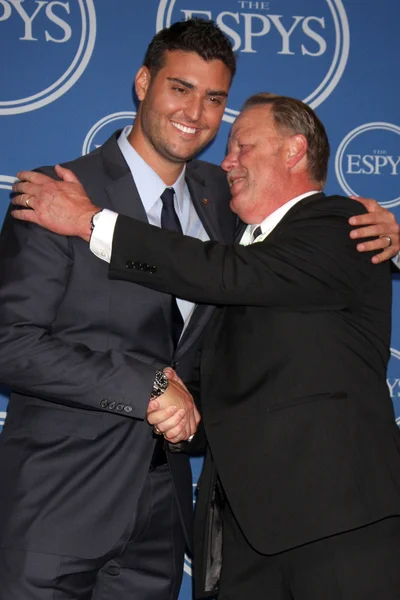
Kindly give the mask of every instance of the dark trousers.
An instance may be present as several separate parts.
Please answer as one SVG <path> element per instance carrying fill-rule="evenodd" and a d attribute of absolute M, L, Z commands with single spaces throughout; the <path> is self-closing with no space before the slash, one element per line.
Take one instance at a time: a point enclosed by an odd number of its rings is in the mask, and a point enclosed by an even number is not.
<path fill-rule="evenodd" d="M 125 535 L 107 555 L 96 559 L 84 559 L 4 548 L 0 548 L 0 600 L 175 600 L 178 596 L 182 576 L 185 541 L 168 464 L 164 464 L 148 474 L 137 508 L 135 517 Z"/>
<path fill-rule="evenodd" d="M 334 536 L 274 555 L 267 556 L 256 552 L 246 540 L 230 509 L 226 506 L 224 513 L 224 537 L 223 560 L 218 600 L 397 600 L 400 596 L 400 517 L 389 518 L 353 531 Z"/>

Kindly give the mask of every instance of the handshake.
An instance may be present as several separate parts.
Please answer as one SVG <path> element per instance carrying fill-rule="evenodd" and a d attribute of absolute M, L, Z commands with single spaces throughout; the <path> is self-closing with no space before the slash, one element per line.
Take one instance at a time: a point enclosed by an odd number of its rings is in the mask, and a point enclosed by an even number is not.
<path fill-rule="evenodd" d="M 173 444 L 183 441 L 189 441 L 195 433 L 198 425 L 201 419 L 200 415 L 196 407 L 192 396 L 180 378 L 172 368 L 166 367 L 164 372 L 169 381 L 167 389 L 159 396 L 150 400 L 147 412 L 147 420 L 153 427 L 155 432 L 163 436 L 169 442 Z"/>

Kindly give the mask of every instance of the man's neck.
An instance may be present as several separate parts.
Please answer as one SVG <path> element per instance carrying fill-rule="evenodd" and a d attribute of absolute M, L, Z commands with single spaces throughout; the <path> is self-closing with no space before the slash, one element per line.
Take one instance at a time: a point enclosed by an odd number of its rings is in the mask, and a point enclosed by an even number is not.
<path fill-rule="evenodd" d="M 168 187 L 175 183 L 182 171 L 186 163 L 177 163 L 170 161 L 158 153 L 153 146 L 134 125 L 127 138 L 129 142 L 135 150 L 141 157 L 165 183 Z"/>

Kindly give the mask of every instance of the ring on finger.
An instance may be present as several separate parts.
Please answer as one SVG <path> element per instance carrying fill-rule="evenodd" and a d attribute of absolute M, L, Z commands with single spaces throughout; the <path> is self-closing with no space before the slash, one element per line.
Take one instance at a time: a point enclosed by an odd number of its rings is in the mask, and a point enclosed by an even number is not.
<path fill-rule="evenodd" d="M 393 245 L 391 244 L 393 243 L 391 237 L 387 235 L 381 235 L 378 237 L 382 238 L 386 238 L 388 240 L 388 244 L 387 248 L 388 248 Z"/>
<path fill-rule="evenodd" d="M 153 426 L 153 430 L 156 435 L 160 436 L 164 435 L 162 431 L 160 430 L 159 429 L 157 426 Z"/>
<path fill-rule="evenodd" d="M 29 208 L 29 204 L 30 196 L 28 195 L 25 200 L 25 204 L 27 208 Z"/>

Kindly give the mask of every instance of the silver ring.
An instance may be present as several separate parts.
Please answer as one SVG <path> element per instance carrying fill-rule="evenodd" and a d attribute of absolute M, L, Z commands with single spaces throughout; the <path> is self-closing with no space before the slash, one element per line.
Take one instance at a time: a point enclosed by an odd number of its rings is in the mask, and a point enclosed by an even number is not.
<path fill-rule="evenodd" d="M 153 426 L 153 430 L 156 435 L 160 436 L 164 435 L 163 432 L 160 431 L 157 426 Z"/>
<path fill-rule="evenodd" d="M 29 194 L 25 200 L 25 204 L 28 209 L 29 207 L 29 203 L 30 197 Z"/>
<path fill-rule="evenodd" d="M 378 237 L 382 238 L 386 238 L 388 241 L 389 242 L 387 248 L 388 248 L 393 245 L 391 244 L 393 243 L 391 237 L 387 235 L 381 235 Z"/>

